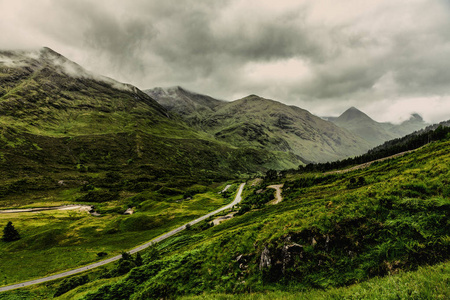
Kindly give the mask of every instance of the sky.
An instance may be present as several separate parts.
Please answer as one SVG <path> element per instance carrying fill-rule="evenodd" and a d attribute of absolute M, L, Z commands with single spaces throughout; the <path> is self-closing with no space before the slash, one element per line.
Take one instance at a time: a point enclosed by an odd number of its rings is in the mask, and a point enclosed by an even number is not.
<path fill-rule="evenodd" d="M 356 107 L 378 121 L 400 122 L 409 118 L 411 113 L 420 113 L 428 123 L 450 119 L 450 0 L 444 0 L 255 0 L 90 0 L 0 0 L 1 19 L 0 50 L 27 50 L 49 47 L 89 70 L 141 88 L 180 86 L 192 91 L 231 101 L 253 94 L 303 108 L 319 116 L 337 116 L 351 106 Z"/>

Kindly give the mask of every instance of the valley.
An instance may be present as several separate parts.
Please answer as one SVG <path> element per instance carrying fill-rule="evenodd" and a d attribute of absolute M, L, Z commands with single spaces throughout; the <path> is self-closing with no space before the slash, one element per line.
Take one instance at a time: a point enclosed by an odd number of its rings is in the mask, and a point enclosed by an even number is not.
<path fill-rule="evenodd" d="M 373 297 L 383 297 L 392 287 L 390 277 L 407 286 L 409 295 L 427 298 L 448 298 L 450 291 L 437 281 L 448 282 L 450 243 L 450 189 L 449 122 L 428 126 L 418 114 L 401 124 L 379 123 L 354 107 L 335 118 L 321 118 L 304 109 L 254 95 L 231 101 L 220 100 L 179 87 L 144 90 L 90 72 L 48 47 L 37 51 L 0 51 L 0 222 L 6 236 L 9 221 L 17 231 L 20 238 L 0 240 L 0 299 L 118 299 L 205 298 L 256 299 L 265 297 L 295 299 L 298 294 L 319 299 L 348 298 L 355 292 L 370 300 L 372 288 L 380 292 Z M 389 298 L 404 297 L 406 290 L 389 291 Z M 416 274 L 426 285 L 410 279 Z"/>

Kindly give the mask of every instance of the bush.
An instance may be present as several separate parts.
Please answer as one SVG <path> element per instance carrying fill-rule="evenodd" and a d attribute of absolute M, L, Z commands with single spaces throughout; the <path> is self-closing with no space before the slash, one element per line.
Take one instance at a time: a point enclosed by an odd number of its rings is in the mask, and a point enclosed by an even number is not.
<path fill-rule="evenodd" d="M 94 202 L 99 203 L 111 201 L 117 199 L 119 195 L 118 194 L 117 192 L 99 191 L 90 191 L 85 195 L 76 199 L 77 202 Z"/>
<path fill-rule="evenodd" d="M 77 287 L 85 284 L 89 281 L 89 277 L 86 275 L 83 276 L 73 277 L 72 278 L 64 279 L 58 287 L 53 297 L 57 297 Z"/>

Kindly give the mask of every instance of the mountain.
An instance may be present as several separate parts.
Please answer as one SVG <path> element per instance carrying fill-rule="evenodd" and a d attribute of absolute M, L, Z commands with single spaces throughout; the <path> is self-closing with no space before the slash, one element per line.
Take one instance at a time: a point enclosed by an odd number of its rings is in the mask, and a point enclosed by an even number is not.
<path fill-rule="evenodd" d="M 164 107 L 169 110 L 177 113 L 181 115 L 191 117 L 214 111 L 227 102 L 204 95 L 189 91 L 179 86 L 168 88 L 157 87 L 157 88 L 145 90 L 143 91 L 146 93 Z"/>
<path fill-rule="evenodd" d="M 405 121 L 398 125 L 395 125 L 391 127 L 391 131 L 400 136 L 401 137 L 416 131 L 423 129 L 430 124 L 426 123 L 420 115 L 416 113 L 415 113 L 411 115 L 409 119 Z"/>
<path fill-rule="evenodd" d="M 277 156 L 264 149 L 239 148 L 219 142 L 194 129 L 136 87 L 90 72 L 49 48 L 44 48 L 38 51 L 0 51 L 0 166 L 2 178 L 19 178 L 46 175 L 57 178 L 56 172 L 67 172 L 78 178 L 80 170 L 94 170 L 100 172 L 120 170 L 132 177 L 139 173 L 160 178 L 174 176 L 192 178 L 206 174 L 210 177 L 229 177 L 241 173 L 263 171 L 268 168 L 282 168 L 299 164 L 298 158 L 285 156 L 288 162 L 279 162 Z"/>
<path fill-rule="evenodd" d="M 423 128 L 427 125 L 423 120 L 420 115 L 416 114 L 412 115 L 410 119 L 398 125 L 390 123 L 381 123 L 374 120 L 364 113 L 352 106 L 338 117 L 328 117 L 326 119 L 341 127 L 346 129 L 365 140 L 373 147 L 381 144 L 389 140 L 404 136 L 415 131 Z"/>
<path fill-rule="evenodd" d="M 3 124 L 9 124 L 32 133 L 56 136 L 65 135 L 76 135 L 108 133 L 129 130 L 133 128 L 144 128 L 154 132 L 153 128 L 164 126 L 182 130 L 181 124 L 171 121 L 166 109 L 137 88 L 87 71 L 80 66 L 48 48 L 44 48 L 39 51 L 30 52 L 18 51 L 0 51 L 0 108 Z"/>
<path fill-rule="evenodd" d="M 220 101 L 210 97 L 192 93 L 188 94 L 181 88 L 162 90 L 158 88 L 145 91 L 154 98 L 169 111 L 180 113 L 184 119 L 190 121 L 195 120 L 195 126 L 219 140 L 240 147 L 253 147 L 257 149 L 264 149 L 281 153 L 291 153 L 300 157 L 303 162 L 323 162 L 360 154 L 369 149 L 369 144 L 362 139 L 338 127 L 332 123 L 321 119 L 302 109 L 294 106 L 289 106 L 276 101 L 253 95 L 231 102 Z M 188 109 L 186 103 L 189 103 L 192 109 Z M 189 99 L 185 99 L 187 94 Z"/>

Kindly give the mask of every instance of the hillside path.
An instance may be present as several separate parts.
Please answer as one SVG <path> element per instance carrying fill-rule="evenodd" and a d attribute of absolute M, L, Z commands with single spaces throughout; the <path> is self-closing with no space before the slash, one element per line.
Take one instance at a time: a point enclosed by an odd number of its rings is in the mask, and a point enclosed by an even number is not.
<path fill-rule="evenodd" d="M 245 185 L 243 182 L 239 187 L 235 197 L 234 201 L 227 205 L 207 214 L 181 226 L 173 230 L 162 235 L 157 237 L 150 241 L 127 252 L 133 254 L 137 252 L 145 249 L 178 233 L 186 228 L 186 226 L 191 226 L 200 222 L 214 215 L 223 211 L 231 208 L 237 204 L 242 200 L 241 196 Z M 76 274 L 99 267 L 110 263 L 119 260 L 123 255 L 118 255 L 92 264 L 91 264 L 75 269 L 61 273 L 41 278 L 20 283 L 6 286 L 0 287 L 0 292 L 2 292 L 20 288 L 28 286 L 42 283 L 53 280 L 62 278 Z"/>
<path fill-rule="evenodd" d="M 278 184 L 280 185 L 275 185 L 267 186 L 267 188 L 271 188 L 276 190 L 276 191 L 275 199 L 269 203 L 273 204 L 277 204 L 281 202 L 283 198 L 282 199 L 281 190 L 284 184 Z"/>

